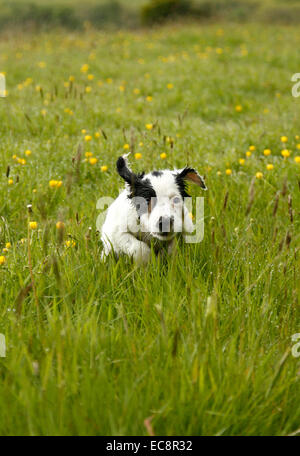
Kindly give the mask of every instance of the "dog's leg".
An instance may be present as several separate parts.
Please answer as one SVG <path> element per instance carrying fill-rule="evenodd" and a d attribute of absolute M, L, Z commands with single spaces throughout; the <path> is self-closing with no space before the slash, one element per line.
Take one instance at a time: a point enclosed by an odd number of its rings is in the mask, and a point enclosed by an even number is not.
<path fill-rule="evenodd" d="M 139 264 L 143 264 L 147 263 L 150 259 L 151 255 L 151 250 L 147 244 L 143 242 L 138 240 L 132 235 L 128 233 L 123 233 L 119 235 L 118 244 L 118 250 L 121 252 L 130 256 Z"/>

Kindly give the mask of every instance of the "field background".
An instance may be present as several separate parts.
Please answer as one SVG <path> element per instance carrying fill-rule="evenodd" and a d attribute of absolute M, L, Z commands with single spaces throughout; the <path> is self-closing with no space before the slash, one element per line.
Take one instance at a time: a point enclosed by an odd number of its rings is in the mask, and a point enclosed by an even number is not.
<path fill-rule="evenodd" d="M 291 76 L 300 70 L 299 27 L 274 24 L 200 23 L 189 19 L 189 23 L 171 23 L 152 29 L 100 30 L 87 23 L 80 29 L 41 29 L 5 27 L 0 34 L 0 72 L 6 73 L 7 98 L 0 98 L 0 330 L 7 340 L 6 358 L 0 358 L 0 435 L 286 435 L 300 433 L 299 385 L 300 363 L 291 353 L 292 335 L 299 332 L 299 258 L 300 100 L 291 96 Z M 101 244 L 96 231 L 97 201 L 101 196 L 117 196 L 122 183 L 115 170 L 115 161 L 130 145 L 132 166 L 136 171 L 191 165 L 206 177 L 207 193 L 191 187 L 192 196 L 205 196 L 205 235 L 202 244 L 180 246 L 176 255 L 165 261 L 156 257 L 147 267 L 138 268 L 127 258 L 100 264 Z M 57 222 L 64 222 L 64 228 L 56 228 Z"/>

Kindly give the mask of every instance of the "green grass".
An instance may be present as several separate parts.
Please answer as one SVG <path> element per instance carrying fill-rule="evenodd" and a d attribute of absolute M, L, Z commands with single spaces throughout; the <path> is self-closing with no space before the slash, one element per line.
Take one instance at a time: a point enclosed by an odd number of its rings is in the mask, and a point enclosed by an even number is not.
<path fill-rule="evenodd" d="M 69 34 L 57 31 L 38 35 L 5 34 L 0 42 L 0 71 L 6 72 L 8 96 L 0 99 L 0 248 L 12 243 L 0 268 L 0 330 L 7 338 L 7 357 L 0 359 L 0 435 L 116 435 L 148 434 L 144 420 L 150 417 L 155 435 L 287 435 L 299 430 L 299 360 L 291 355 L 291 336 L 299 331 L 299 166 L 296 162 L 300 100 L 291 96 L 291 75 L 300 71 L 296 50 L 300 36 L 297 28 L 250 26 L 189 26 L 170 26 L 146 33 L 98 33 L 92 30 Z M 101 245 L 96 231 L 97 199 L 105 195 L 116 197 L 122 183 L 114 168 L 125 143 L 131 143 L 133 168 L 137 170 L 192 165 L 205 175 L 209 190 L 205 194 L 205 235 L 202 243 L 182 246 L 166 263 L 155 257 L 149 266 L 139 268 L 126 258 L 100 263 Z M 251 144 L 257 148 L 242 166 L 239 162 Z M 94 166 L 83 160 L 89 150 L 99 160 Z M 65 222 L 64 239 L 55 227 L 58 219 Z M 64 182 L 58 190 L 48 187 L 52 178 Z M 35 287 L 30 287 L 29 249 Z M 280 151 L 287 147 L 292 154 L 284 160 Z M 28 233 L 28 218 L 39 225 Z M 91 67 L 86 75 L 79 70 L 86 62 Z M 71 87 L 63 87 L 71 75 L 76 79 Z M 262 155 L 265 148 L 273 150 L 269 158 Z M 288 145 L 281 144 L 280 136 L 287 135 Z M 154 130 L 145 130 L 146 123 L 156 124 Z M 82 129 L 93 137 L 86 143 Z M 192 188 L 193 196 L 203 196 L 200 190 Z M 174 149 L 164 138 L 174 137 Z M 133 158 L 136 151 L 143 153 L 140 161 Z M 15 156 L 26 159 L 26 165 L 19 164 Z M 66 247 L 65 240 L 74 240 L 75 246 Z M 273 171 L 266 171 L 267 162 L 275 165 Z M 160 152 L 167 152 L 167 160 L 160 159 Z M 108 166 L 108 172 L 101 172 L 101 165 Z M 27 204 L 32 204 L 32 214 L 27 212 Z M 255 177 L 257 172 L 263 172 L 262 180 Z M 89 82 L 87 74 L 95 75 Z"/>

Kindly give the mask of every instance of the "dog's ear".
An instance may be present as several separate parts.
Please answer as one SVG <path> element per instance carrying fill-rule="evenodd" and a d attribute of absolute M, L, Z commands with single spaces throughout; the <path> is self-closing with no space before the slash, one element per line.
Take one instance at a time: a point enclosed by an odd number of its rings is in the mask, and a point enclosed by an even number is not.
<path fill-rule="evenodd" d="M 138 179 L 139 177 L 129 169 L 127 162 L 127 155 L 124 155 L 119 157 L 116 164 L 117 170 L 120 176 L 132 187 Z"/>
<path fill-rule="evenodd" d="M 177 179 L 179 180 L 188 181 L 193 183 L 199 186 L 204 190 L 207 190 L 204 180 L 205 179 L 201 176 L 199 174 L 194 168 L 186 167 L 180 171 L 177 175 Z"/>

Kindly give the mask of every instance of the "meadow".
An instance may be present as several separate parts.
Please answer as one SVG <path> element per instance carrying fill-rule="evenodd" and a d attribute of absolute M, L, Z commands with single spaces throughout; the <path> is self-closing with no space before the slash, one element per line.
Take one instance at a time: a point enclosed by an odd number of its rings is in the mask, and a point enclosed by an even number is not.
<path fill-rule="evenodd" d="M 299 49 L 300 33 L 297 27 L 254 25 L 200 25 L 189 23 L 139 31 L 100 32 L 86 24 L 85 30 L 75 32 L 59 30 L 35 33 L 6 30 L 0 37 L 0 71 L 6 76 L 7 96 L 0 101 L 0 332 L 6 337 L 6 357 L 0 358 L 0 435 L 295 435 L 300 433 L 300 359 L 292 355 L 292 335 L 300 332 L 299 303 L 300 99 L 291 97 L 291 75 L 300 71 Z M 135 171 L 181 167 L 190 164 L 206 177 L 207 193 L 191 186 L 191 195 L 205 197 L 205 234 L 201 244 L 184 244 L 167 261 L 154 257 L 149 265 L 139 268 L 127 258 L 100 263 L 102 248 L 96 228 L 97 200 L 102 196 L 116 197 L 123 184 L 114 167 L 117 157 L 131 150 L 131 165 Z"/>

